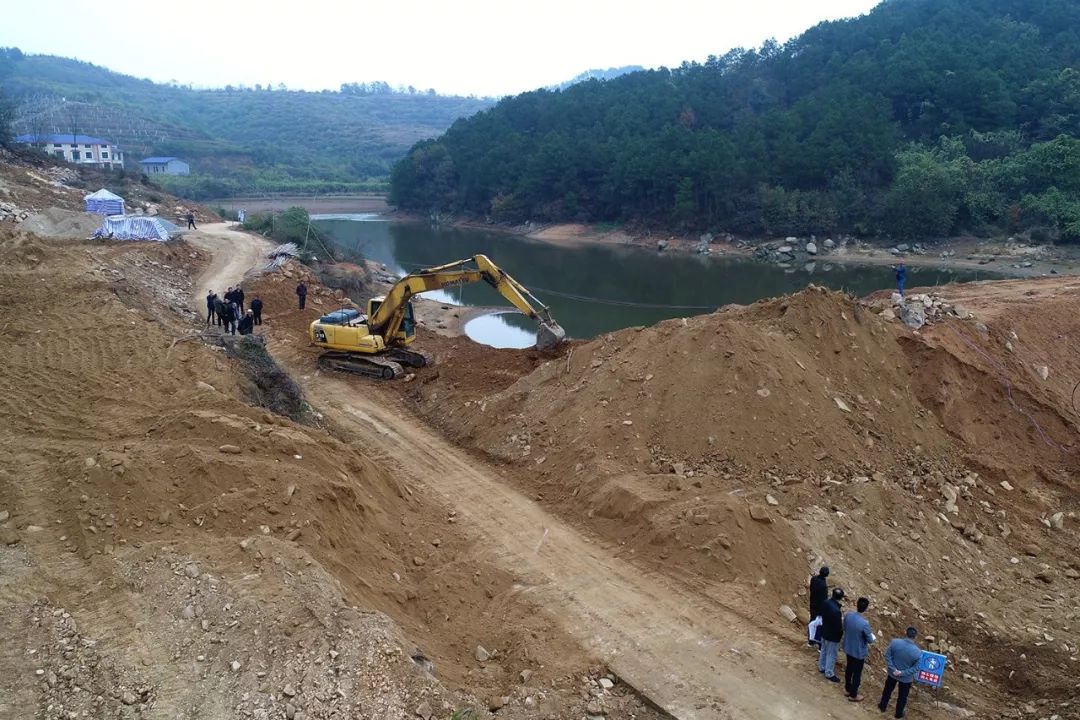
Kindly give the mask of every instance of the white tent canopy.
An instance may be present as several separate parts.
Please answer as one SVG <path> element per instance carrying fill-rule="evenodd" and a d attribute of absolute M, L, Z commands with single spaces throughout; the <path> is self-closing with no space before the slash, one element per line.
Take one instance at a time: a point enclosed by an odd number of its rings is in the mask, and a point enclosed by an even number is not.
<path fill-rule="evenodd" d="M 123 215 L 125 211 L 125 202 L 123 198 L 103 188 L 96 192 L 85 196 L 85 208 L 87 212 L 100 214 L 108 216 L 115 215 Z"/>

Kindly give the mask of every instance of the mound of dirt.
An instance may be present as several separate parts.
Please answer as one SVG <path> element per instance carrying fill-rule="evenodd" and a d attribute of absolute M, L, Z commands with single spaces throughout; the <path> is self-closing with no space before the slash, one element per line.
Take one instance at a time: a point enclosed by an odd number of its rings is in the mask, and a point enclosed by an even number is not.
<path fill-rule="evenodd" d="M 36 234 L 41 237 L 53 239 L 87 239 L 102 226 L 104 218 L 100 215 L 51 207 L 29 217 L 21 223 L 21 228 L 25 231 Z"/>
<path fill-rule="evenodd" d="M 573 348 L 513 381 L 484 382 L 485 373 L 447 356 L 435 377 L 423 375 L 406 391 L 420 414 L 433 420 L 452 438 L 508 466 L 514 481 L 569 519 L 624 547 L 628 556 L 709 596 L 746 609 L 749 620 L 798 639 L 800 633 L 775 610 L 785 603 L 805 617 L 807 572 L 825 562 L 834 568 L 830 579 L 853 596 L 868 596 L 878 636 L 901 632 L 906 623 L 919 624 L 929 648 L 948 654 L 953 673 L 944 700 L 986 712 L 1021 699 L 1065 699 L 1075 691 L 1066 667 L 1080 645 L 1080 615 L 1060 609 L 1080 602 L 1080 563 L 1076 560 L 1078 492 L 1077 418 L 1070 397 L 1080 365 L 1067 339 L 1080 333 L 1080 292 L 1058 279 L 1054 291 L 1022 284 L 1002 299 L 1001 283 L 941 291 L 950 301 L 980 310 L 975 319 L 948 318 L 918 333 L 879 317 L 875 308 L 840 293 L 813 287 L 794 295 L 609 334 Z M 505 367 L 522 369 L 515 357 L 505 355 Z M 983 313 L 977 298 L 994 293 Z M 489 351 L 488 365 L 498 365 L 499 351 Z"/>

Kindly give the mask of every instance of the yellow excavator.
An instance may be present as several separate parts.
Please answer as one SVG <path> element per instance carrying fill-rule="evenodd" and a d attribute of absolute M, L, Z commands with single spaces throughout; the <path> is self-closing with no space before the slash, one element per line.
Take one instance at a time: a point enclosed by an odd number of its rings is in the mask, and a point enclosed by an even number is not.
<path fill-rule="evenodd" d="M 430 360 L 423 353 L 406 348 L 415 340 L 416 321 L 410 298 L 423 292 L 482 281 L 492 286 L 523 313 L 538 323 L 536 348 L 546 351 L 564 341 L 566 332 L 551 317 L 549 309 L 526 288 L 482 254 L 471 258 L 414 272 L 398 280 L 385 295 L 368 300 L 366 316 L 354 309 L 343 309 L 324 315 L 310 325 L 309 334 L 312 344 L 328 350 L 319 357 L 320 368 L 345 371 L 385 379 L 393 379 L 404 375 L 403 365 L 423 368 Z"/>

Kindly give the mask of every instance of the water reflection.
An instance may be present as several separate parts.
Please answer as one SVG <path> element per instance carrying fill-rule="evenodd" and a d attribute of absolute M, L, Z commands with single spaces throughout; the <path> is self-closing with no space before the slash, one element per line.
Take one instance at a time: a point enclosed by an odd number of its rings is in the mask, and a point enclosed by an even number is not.
<path fill-rule="evenodd" d="M 525 316 L 515 312 L 484 314 L 465 323 L 464 330 L 467 336 L 476 342 L 498 348 L 511 348 L 520 349 L 532 347 L 536 344 L 536 335 L 535 324 Z M 529 329 L 520 326 L 514 321 L 523 321 L 533 327 Z"/>

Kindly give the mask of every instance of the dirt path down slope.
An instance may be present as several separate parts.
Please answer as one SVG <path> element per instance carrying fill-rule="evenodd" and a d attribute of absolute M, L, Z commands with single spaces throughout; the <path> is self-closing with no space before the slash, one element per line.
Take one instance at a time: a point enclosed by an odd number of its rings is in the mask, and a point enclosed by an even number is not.
<path fill-rule="evenodd" d="M 504 482 L 496 471 L 421 425 L 391 399 L 390 394 L 363 381 L 309 373 L 312 368 L 295 362 L 292 368 L 312 403 L 353 443 L 397 469 L 398 477 L 422 486 L 457 509 L 460 526 L 474 529 L 489 557 L 521 579 L 518 586 L 580 642 L 605 660 L 620 675 L 675 718 L 859 718 L 864 715 L 816 673 L 813 660 L 766 632 L 747 626 L 747 622 L 722 604 L 685 593 L 617 558 L 612 549 L 583 535 Z M 242 260 L 233 258 L 216 261 L 198 282 L 200 289 L 236 283 L 244 271 Z M 190 242 L 218 254 L 230 254 L 235 247 L 251 248 L 237 233 L 225 230 L 188 237 Z M 271 349 L 281 355 L 281 344 L 271 337 Z"/>
<path fill-rule="evenodd" d="M 263 264 L 265 253 L 272 248 L 273 244 L 255 235 L 231 229 L 232 223 L 203 224 L 200 230 L 184 234 L 185 240 L 196 247 L 212 251 L 212 261 L 198 280 L 193 301 L 205 318 L 205 296 L 210 289 L 221 295 L 229 285 L 239 282 L 247 270 Z"/>

